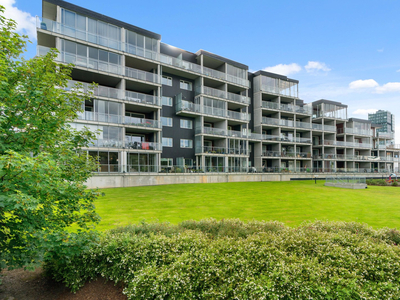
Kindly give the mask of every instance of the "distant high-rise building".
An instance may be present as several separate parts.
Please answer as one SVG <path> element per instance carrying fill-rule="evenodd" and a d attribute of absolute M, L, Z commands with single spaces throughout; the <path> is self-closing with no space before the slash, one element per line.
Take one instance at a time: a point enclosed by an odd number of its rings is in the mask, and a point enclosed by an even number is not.
<path fill-rule="evenodd" d="M 380 110 L 379 109 L 376 113 L 368 114 L 368 118 L 372 123 L 381 125 L 381 128 L 377 129 L 377 132 L 394 133 L 395 131 L 395 116 L 388 111 Z"/>

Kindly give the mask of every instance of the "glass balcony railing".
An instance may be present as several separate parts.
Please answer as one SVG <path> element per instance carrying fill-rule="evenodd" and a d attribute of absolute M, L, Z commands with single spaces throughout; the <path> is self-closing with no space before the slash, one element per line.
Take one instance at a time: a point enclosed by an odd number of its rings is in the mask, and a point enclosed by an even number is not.
<path fill-rule="evenodd" d="M 100 71 L 119 75 L 123 75 L 123 69 L 121 65 L 119 65 L 87 57 L 69 53 L 65 52 L 60 52 L 57 59 L 58 61 L 69 64 L 69 63 L 73 64 L 77 66 Z"/>
<path fill-rule="evenodd" d="M 394 135 L 393 133 L 381 132 L 377 132 L 377 137 L 384 139 L 394 139 Z"/>
<path fill-rule="evenodd" d="M 148 119 L 125 116 L 124 119 L 124 124 L 126 125 L 139 127 L 143 127 L 153 129 L 161 129 L 161 122 L 157 120 Z"/>
<path fill-rule="evenodd" d="M 297 121 L 296 120 L 295 127 L 299 128 L 310 129 L 312 128 L 312 124 L 307 122 L 303 122 Z"/>
<path fill-rule="evenodd" d="M 160 78 L 158 74 L 152 73 L 145 71 L 129 67 L 125 67 L 125 74 L 123 74 L 127 77 L 136 79 L 153 83 L 155 83 L 159 84 L 160 82 Z"/>
<path fill-rule="evenodd" d="M 274 125 L 279 126 L 280 124 L 280 119 L 276 118 L 262 117 L 262 122 L 263 124 Z"/>
<path fill-rule="evenodd" d="M 159 53 L 148 49 L 127 43 L 122 43 L 122 48 L 121 50 L 127 53 L 146 58 L 148 59 L 157 61 L 159 56 Z"/>
<path fill-rule="evenodd" d="M 248 97 L 237 94 L 232 93 L 217 89 L 205 86 L 203 86 L 203 91 L 199 86 L 196 90 L 196 94 L 201 94 L 202 93 L 208 96 L 211 96 L 220 98 L 244 104 L 250 104 L 250 98 Z"/>
<path fill-rule="evenodd" d="M 323 128 L 323 125 L 321 124 L 312 123 L 312 129 L 315 130 L 321 130 L 322 132 Z"/>
<path fill-rule="evenodd" d="M 295 142 L 300 143 L 310 143 L 312 142 L 311 138 L 305 138 L 299 137 L 295 137 Z"/>
<path fill-rule="evenodd" d="M 279 141 L 281 140 L 280 136 L 276 135 L 268 135 L 264 134 L 263 136 L 262 134 L 262 138 L 263 140 L 272 141 Z"/>
<path fill-rule="evenodd" d="M 160 57 L 159 61 L 162 63 L 176 67 L 188 70 L 197 73 L 201 74 L 202 73 L 202 69 L 200 65 L 193 63 L 180 59 L 170 56 L 164 54 L 160 54 L 159 58 Z"/>
<path fill-rule="evenodd" d="M 39 17 L 36 17 L 37 28 L 64 35 L 74 38 L 106 47 L 118 50 L 123 50 L 123 42 L 109 38 L 86 31 L 81 30 L 74 28 L 76 27 L 67 26 L 58 22 L 44 18 L 40 19 Z"/>
<path fill-rule="evenodd" d="M 267 157 L 281 157 L 281 152 L 279 151 L 265 150 L 262 152 L 262 156 Z"/>
<path fill-rule="evenodd" d="M 246 104 L 250 104 L 251 102 L 250 98 L 249 97 L 236 94 L 228 92 L 227 93 L 227 99 L 236 102 Z"/>
<path fill-rule="evenodd" d="M 246 121 L 246 122 L 251 120 L 251 116 L 250 114 L 238 112 L 227 110 L 227 116 L 228 118 L 237 120 Z"/>
<path fill-rule="evenodd" d="M 237 112 L 232 111 L 224 109 L 201 105 L 190 102 L 183 100 L 179 100 L 178 102 L 177 100 L 176 112 L 181 112 L 183 111 L 196 113 L 209 115 L 218 117 L 227 118 L 244 121 L 249 121 L 251 116 L 249 114 Z"/>
<path fill-rule="evenodd" d="M 238 77 L 205 67 L 202 68 L 200 65 L 160 53 L 134 45 L 100 35 L 77 29 L 77 28 L 65 25 L 55 21 L 44 18 L 40 19 L 38 16 L 36 19 L 36 26 L 40 29 L 67 36 L 87 42 L 124 52 L 145 58 L 190 71 L 223 80 L 236 84 L 248 87 L 250 86 L 249 81 L 246 79 Z"/>
<path fill-rule="evenodd" d="M 323 125 L 323 130 L 326 131 L 336 132 L 336 126 L 327 125 Z"/>
<path fill-rule="evenodd" d="M 248 151 L 247 149 L 239 148 L 219 147 L 209 146 L 205 146 L 203 147 L 196 147 L 195 152 L 198 153 L 220 154 L 229 155 L 248 155 Z"/>
<path fill-rule="evenodd" d="M 83 111 L 85 112 L 79 112 L 78 115 L 78 119 L 81 120 L 100 122 L 112 123 L 121 124 L 125 121 L 123 121 L 123 116 L 119 115 L 111 114 L 100 113 L 88 111 Z"/>
<path fill-rule="evenodd" d="M 129 91 L 125 91 L 125 100 L 134 103 L 138 103 L 151 105 L 155 105 L 159 106 L 161 105 L 160 100 L 161 99 L 157 96 L 150 95 L 136 92 Z"/>
<path fill-rule="evenodd" d="M 209 87 L 205 86 L 203 86 L 203 93 L 206 95 L 220 98 L 227 99 L 227 93 L 225 91 Z"/>
<path fill-rule="evenodd" d="M 162 149 L 162 145 L 161 143 L 149 142 L 144 142 L 130 141 L 126 136 L 126 140 L 124 141 L 124 145 L 125 149 L 132 150 L 146 150 L 161 151 Z"/>
<path fill-rule="evenodd" d="M 75 91 L 80 92 L 80 91 L 85 92 L 89 91 L 93 93 L 93 96 L 103 97 L 107 98 L 118 99 L 124 99 L 123 95 L 124 91 L 119 89 L 102 86 L 99 85 L 93 88 L 89 83 L 82 82 L 71 80 L 70 81 L 69 79 L 67 88 L 65 88 L 66 91 L 74 89 L 75 85 L 79 82 L 81 84 L 81 88 Z"/>
<path fill-rule="evenodd" d="M 279 110 L 279 103 L 266 101 L 262 101 L 262 108 L 271 109 Z"/>

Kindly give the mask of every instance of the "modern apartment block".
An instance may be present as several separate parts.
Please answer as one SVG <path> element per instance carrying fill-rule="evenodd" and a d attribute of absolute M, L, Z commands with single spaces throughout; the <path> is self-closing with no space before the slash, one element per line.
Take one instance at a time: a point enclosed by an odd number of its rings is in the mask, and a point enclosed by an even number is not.
<path fill-rule="evenodd" d="M 391 138 L 391 140 L 389 140 L 381 141 L 381 145 L 396 144 L 394 143 L 395 127 L 395 116 L 388 111 L 380 110 L 376 112 L 371 114 L 368 114 L 368 118 L 371 122 L 380 126 L 380 128 L 377 128 L 377 132 L 379 136 L 383 137 L 383 136 Z"/>
<path fill-rule="evenodd" d="M 347 117 L 347 105 L 324 99 L 307 104 L 299 98 L 298 88 L 299 82 L 281 75 L 260 71 L 251 74 L 246 65 L 203 50 L 193 53 L 162 43 L 160 35 L 60 0 L 43 0 L 43 17 L 37 19 L 38 55 L 44 55 L 51 48 L 57 48 L 60 52 L 58 62 L 75 64 L 72 74 L 71 89 L 77 81 L 87 90 L 92 82 L 98 83 L 92 100 L 82 104 L 84 111 L 72 125 L 78 129 L 84 126 L 94 130 L 101 129 L 98 139 L 87 150 L 88 154 L 100 158 L 99 172 L 113 173 L 212 172 L 391 172 L 399 160 L 400 147 L 386 143 L 393 137 L 379 134 L 375 122 Z"/>

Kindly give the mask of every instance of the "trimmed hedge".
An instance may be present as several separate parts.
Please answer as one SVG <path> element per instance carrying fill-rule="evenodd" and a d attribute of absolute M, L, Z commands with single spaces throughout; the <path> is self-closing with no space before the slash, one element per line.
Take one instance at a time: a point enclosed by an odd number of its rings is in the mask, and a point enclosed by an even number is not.
<path fill-rule="evenodd" d="M 278 222 L 252 222 L 244 223 L 238 220 L 204 220 L 199 222 L 187 221 L 175 226 L 166 223 L 158 224 L 140 224 L 112 230 L 102 236 L 99 242 L 77 256 L 47 261 L 45 268 L 56 280 L 62 281 L 74 291 L 81 287 L 84 283 L 99 276 L 125 284 L 124 293 L 131 299 L 312 299 L 400 299 L 400 293 L 400 239 L 400 232 L 393 229 L 374 230 L 367 226 L 358 223 L 330 222 L 322 222 L 306 223 L 297 228 L 289 228 Z"/>

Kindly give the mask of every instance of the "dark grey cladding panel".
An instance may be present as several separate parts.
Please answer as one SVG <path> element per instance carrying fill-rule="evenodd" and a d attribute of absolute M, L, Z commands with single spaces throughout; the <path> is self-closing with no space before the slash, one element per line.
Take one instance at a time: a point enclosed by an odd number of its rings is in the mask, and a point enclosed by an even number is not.
<path fill-rule="evenodd" d="M 200 50 L 195 53 L 198 55 L 204 55 L 218 60 L 222 61 L 239 68 L 243 69 L 248 70 L 248 66 L 232 60 L 226 58 L 212 53 L 204 50 Z"/>
<path fill-rule="evenodd" d="M 339 102 L 333 101 L 332 100 L 320 99 L 320 100 L 312 102 L 312 105 L 315 106 L 322 103 L 330 104 L 338 106 L 345 107 L 347 108 L 348 106 Z"/>
<path fill-rule="evenodd" d="M 198 56 L 194 53 L 175 47 L 164 43 L 160 43 L 160 53 L 175 57 L 178 57 L 181 53 L 182 55 L 183 60 L 195 63 L 197 63 L 197 58 Z"/>
<path fill-rule="evenodd" d="M 45 0 L 42 2 L 47 2 L 67 9 L 75 12 L 79 14 L 106 22 L 130 30 L 143 35 L 149 37 L 160 40 L 161 39 L 161 35 L 127 23 L 120 21 L 98 13 L 70 3 L 65 1 L 59 0 Z"/>
<path fill-rule="evenodd" d="M 296 105 L 300 106 L 304 106 L 304 100 L 296 99 L 295 102 Z"/>
<path fill-rule="evenodd" d="M 367 123 L 373 124 L 372 123 L 372 121 L 363 119 L 353 118 L 349 118 L 349 121 L 352 122 Z"/>
<path fill-rule="evenodd" d="M 384 126 L 381 124 L 371 123 L 371 127 L 376 128 L 381 128 Z"/>
<path fill-rule="evenodd" d="M 255 71 L 254 76 L 263 75 L 268 77 L 280 79 L 291 82 L 295 83 L 299 83 L 299 81 L 294 79 L 291 79 L 286 76 L 278 74 L 268 72 L 260 70 L 256 72 Z"/>

